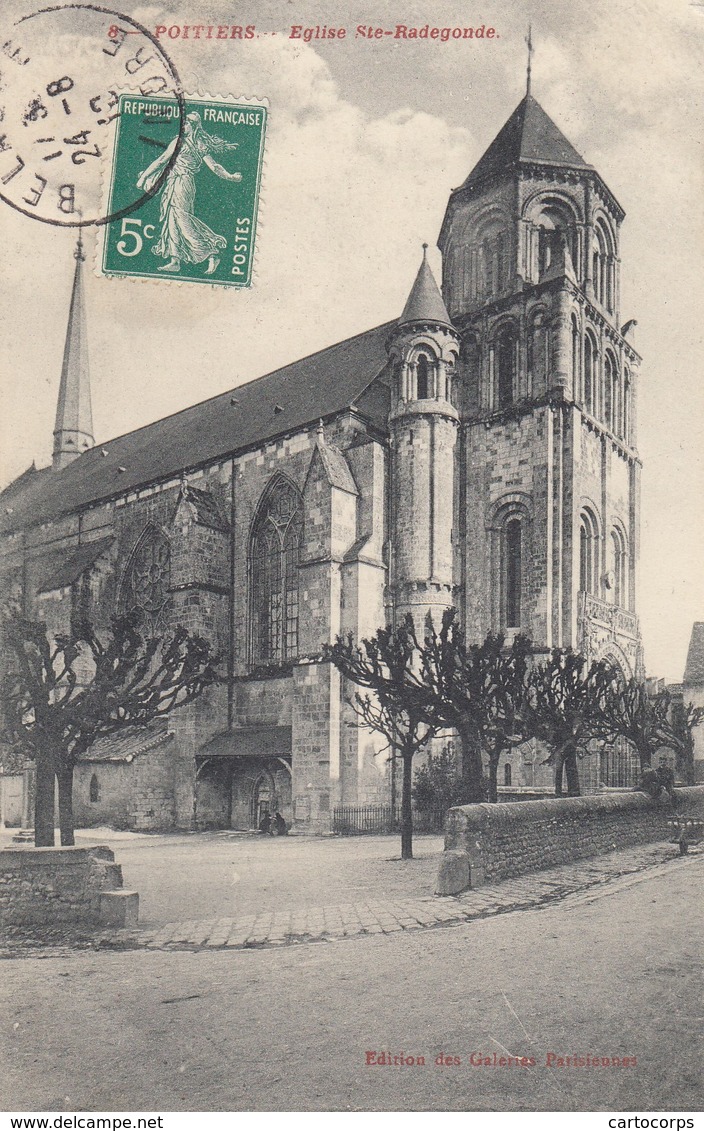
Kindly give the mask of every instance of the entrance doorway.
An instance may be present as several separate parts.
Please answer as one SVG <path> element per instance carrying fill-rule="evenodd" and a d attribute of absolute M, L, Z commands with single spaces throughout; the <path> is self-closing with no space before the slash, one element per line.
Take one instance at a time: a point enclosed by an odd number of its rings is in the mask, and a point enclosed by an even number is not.
<path fill-rule="evenodd" d="M 271 780 L 271 776 L 267 774 L 262 774 L 256 782 L 253 796 L 254 826 L 258 829 L 265 817 L 271 817 L 273 813 L 273 784 Z"/>

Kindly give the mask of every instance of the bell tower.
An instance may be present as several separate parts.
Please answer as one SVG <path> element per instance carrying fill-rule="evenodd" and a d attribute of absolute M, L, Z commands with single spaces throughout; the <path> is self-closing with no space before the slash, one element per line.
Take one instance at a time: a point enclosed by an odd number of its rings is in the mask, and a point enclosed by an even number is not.
<path fill-rule="evenodd" d="M 459 413 L 453 402 L 455 366 L 458 350 L 458 338 L 429 265 L 424 244 L 422 261 L 401 318 L 386 343 L 392 368 L 392 408 L 389 420 L 392 450 L 392 557 L 390 575 L 390 598 L 397 624 L 410 612 L 420 630 L 428 610 L 438 622 L 444 608 L 453 603 L 453 528 L 455 513 L 455 468 Z"/>
<path fill-rule="evenodd" d="M 489 631 L 526 632 L 542 647 L 573 646 L 592 657 L 608 655 L 631 672 L 640 667 L 640 647 L 635 607 L 639 525 L 639 461 L 636 449 L 636 385 L 640 360 L 630 336 L 633 320 L 620 328 L 620 228 L 625 213 L 597 171 L 579 153 L 531 94 L 529 77 L 527 93 L 463 183 L 450 196 L 438 243 L 443 256 L 443 299 L 461 343 L 457 374 L 457 404 L 463 423 L 460 524 L 466 630 L 472 640 Z"/>

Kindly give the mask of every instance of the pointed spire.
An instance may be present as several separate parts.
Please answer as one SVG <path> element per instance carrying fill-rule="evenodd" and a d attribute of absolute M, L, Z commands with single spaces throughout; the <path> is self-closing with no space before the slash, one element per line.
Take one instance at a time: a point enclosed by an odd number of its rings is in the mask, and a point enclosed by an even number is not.
<path fill-rule="evenodd" d="M 451 321 L 443 300 L 442 296 L 427 260 L 427 243 L 423 243 L 423 258 L 418 273 L 399 321 L 400 325 L 415 322 L 435 322 L 450 326 Z"/>
<path fill-rule="evenodd" d="M 528 97 L 531 93 L 531 83 L 532 61 L 533 46 L 532 41 L 532 25 L 529 23 L 528 34 L 525 41 L 528 48 L 527 70 L 526 77 L 526 94 Z"/>
<path fill-rule="evenodd" d="M 94 445 L 90 391 L 85 307 L 82 271 L 84 259 L 82 236 L 80 230 L 74 255 L 76 262 L 65 344 L 54 434 L 53 469 L 58 471 Z"/>

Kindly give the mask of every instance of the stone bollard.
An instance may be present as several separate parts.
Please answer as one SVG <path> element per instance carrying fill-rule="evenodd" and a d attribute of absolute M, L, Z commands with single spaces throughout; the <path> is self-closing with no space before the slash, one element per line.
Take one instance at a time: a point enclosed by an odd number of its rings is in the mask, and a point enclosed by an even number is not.
<path fill-rule="evenodd" d="M 100 893 L 99 920 L 102 926 L 118 928 L 132 928 L 138 925 L 139 897 L 138 892 L 119 889 L 110 891 L 104 891 Z"/>
<path fill-rule="evenodd" d="M 446 850 L 442 855 L 439 867 L 435 891 L 435 895 L 455 895 L 471 887 L 471 873 L 469 856 L 464 852 L 457 850 Z"/>

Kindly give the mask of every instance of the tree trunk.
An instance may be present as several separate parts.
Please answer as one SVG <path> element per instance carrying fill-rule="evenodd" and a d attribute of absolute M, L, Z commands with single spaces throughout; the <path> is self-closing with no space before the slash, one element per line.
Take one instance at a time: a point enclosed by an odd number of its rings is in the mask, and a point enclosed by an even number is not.
<path fill-rule="evenodd" d="M 566 753 L 564 761 L 567 783 L 568 796 L 572 797 L 581 796 L 576 750 L 572 749 Z"/>
<path fill-rule="evenodd" d="M 73 765 L 66 766 L 62 764 L 57 772 L 59 803 L 59 821 L 61 846 L 71 846 L 75 845 L 73 811 Z"/>
<path fill-rule="evenodd" d="M 401 859 L 413 859 L 412 840 L 413 833 L 412 810 L 412 764 L 413 754 L 404 752 L 403 757 L 402 800 L 401 827 Z"/>
<path fill-rule="evenodd" d="M 467 796 L 467 803 L 479 803 L 484 801 L 484 795 L 481 753 L 481 747 L 476 735 L 471 727 L 458 728 L 462 749 L 462 783 Z"/>
<path fill-rule="evenodd" d="M 53 847 L 55 842 L 54 837 L 55 779 L 55 772 L 52 759 L 39 754 L 36 759 L 36 773 L 34 827 L 35 836 L 34 841 L 36 847 Z"/>
<path fill-rule="evenodd" d="M 555 755 L 555 797 L 563 797 L 563 778 L 564 758 L 561 752 Z"/>
<path fill-rule="evenodd" d="M 497 783 L 499 755 L 490 755 L 489 768 L 489 780 L 488 801 L 491 803 L 498 803 L 498 781 Z"/>

